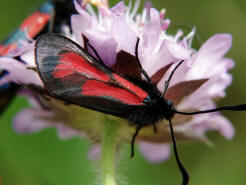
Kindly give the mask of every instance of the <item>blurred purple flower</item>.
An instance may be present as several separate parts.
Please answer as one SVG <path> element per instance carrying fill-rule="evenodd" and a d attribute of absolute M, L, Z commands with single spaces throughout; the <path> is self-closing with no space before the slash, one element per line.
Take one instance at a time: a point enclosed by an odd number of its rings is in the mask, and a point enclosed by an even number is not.
<path fill-rule="evenodd" d="M 179 110 L 187 111 L 190 110 L 201 110 L 215 107 L 214 100 L 225 96 L 225 88 L 231 84 L 232 77 L 228 72 L 234 65 L 233 60 L 223 57 L 231 47 L 232 39 L 230 34 L 217 34 L 213 36 L 201 46 L 201 48 L 197 51 L 191 47 L 192 40 L 195 33 L 194 28 L 188 35 L 184 35 L 180 29 L 176 35 L 169 35 L 166 31 L 171 21 L 165 18 L 165 10 L 160 12 L 153 8 L 150 3 L 147 2 L 141 14 L 137 14 L 139 2 L 137 0 L 133 7 L 131 3 L 127 6 L 124 2 L 120 2 L 112 8 L 108 8 L 108 1 L 91 1 L 98 9 L 98 14 L 93 10 L 92 6 L 85 1 L 81 5 L 76 1 L 74 1 L 78 14 L 71 15 L 71 31 L 67 25 L 63 25 L 63 33 L 83 47 L 85 37 L 89 40 L 90 44 L 95 48 L 107 66 L 115 70 L 122 70 L 125 66 L 130 65 L 131 59 L 136 59 L 134 55 L 137 38 L 140 38 L 139 52 L 139 56 L 142 66 L 155 81 L 160 91 L 164 89 L 164 84 L 175 65 L 181 60 L 185 60 L 173 77 L 165 98 L 170 99 Z M 14 127 L 17 132 L 22 133 L 29 133 L 36 132 L 47 127 L 56 127 L 61 138 L 68 138 L 77 135 L 83 136 L 85 135 L 95 141 L 97 141 L 97 137 L 95 133 L 100 132 L 101 117 L 105 115 L 91 111 L 72 105 L 67 105 L 63 102 L 50 97 L 40 96 L 28 89 L 20 92 L 29 98 L 32 108 L 25 109 L 20 112 L 14 120 Z M 173 120 L 177 140 L 196 140 L 207 141 L 205 133 L 211 130 L 218 130 L 222 135 L 228 139 L 232 138 L 234 134 L 234 129 L 230 122 L 219 113 L 212 113 L 212 114 L 189 116 L 176 115 Z M 18 84 L 28 85 L 32 84 L 40 88 L 45 88 L 35 71 L 34 50 L 33 44 L 28 46 L 28 50 L 23 49 L 20 57 L 22 61 L 7 57 L 0 57 L 0 68 L 9 71 L 9 74 L 4 78 L 0 80 L 0 84 L 7 82 L 14 82 Z M 138 139 L 140 150 L 145 157 L 152 162 L 159 162 L 168 158 L 170 154 L 169 141 L 170 143 L 170 134 L 168 124 L 158 124 L 158 132 L 156 135 L 151 128 L 144 128 L 139 135 Z M 125 124 L 124 139 L 129 141 L 134 130 Z M 92 158 L 98 158 L 98 152 L 100 152 L 100 147 L 97 143 L 89 152 Z M 163 77 L 153 76 L 158 71 L 162 71 Z M 130 60 L 122 60 L 122 52 L 124 57 Z M 89 50 L 92 55 L 95 53 Z M 50 109 L 45 109 L 46 105 Z"/>

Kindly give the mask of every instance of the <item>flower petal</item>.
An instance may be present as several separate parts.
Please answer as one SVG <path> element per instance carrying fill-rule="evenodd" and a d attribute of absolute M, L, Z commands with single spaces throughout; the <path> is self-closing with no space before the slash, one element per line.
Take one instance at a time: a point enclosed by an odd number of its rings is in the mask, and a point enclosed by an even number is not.
<path fill-rule="evenodd" d="M 116 51 L 117 43 L 114 38 L 103 32 L 88 32 L 85 34 L 88 39 L 89 39 L 89 42 L 94 48 L 97 52 L 100 57 L 107 66 L 110 67 L 114 65 L 116 61 Z M 94 52 L 89 48 L 89 52 L 95 57 L 97 58 Z"/>
<path fill-rule="evenodd" d="M 0 68 L 9 72 L 9 74 L 5 75 L 4 78 L 1 79 L 0 84 L 0 85 L 9 82 L 13 82 L 19 84 L 27 84 L 25 85 L 32 84 L 37 85 L 42 87 L 43 86 L 41 81 L 37 73 L 34 71 L 30 69 L 27 69 L 27 65 L 24 64 L 19 61 L 12 58 L 6 57 L 0 57 Z"/>
<path fill-rule="evenodd" d="M 34 44 L 33 47 L 29 50 L 21 55 L 20 57 L 22 58 L 20 59 L 27 63 L 28 66 L 30 67 L 34 67 L 35 65 L 34 49 Z"/>
<path fill-rule="evenodd" d="M 156 143 L 152 143 L 144 141 L 140 141 L 138 144 L 141 152 L 147 160 L 153 163 L 157 163 L 161 162 L 165 160 L 170 156 L 171 152 L 169 144 L 165 143 L 158 144 Z"/>
<path fill-rule="evenodd" d="M 82 14 L 84 11 L 84 10 L 81 5 L 76 1 L 78 0 L 74 0 L 74 4 L 75 8 L 76 9 L 78 13 Z"/>
<path fill-rule="evenodd" d="M 72 30 L 74 34 L 75 39 L 78 44 L 82 46 L 84 45 L 82 37 L 82 33 L 84 33 L 86 29 L 89 29 L 91 25 L 91 20 L 89 14 L 87 12 L 83 11 L 82 14 L 78 15 L 72 15 L 71 18 L 71 24 Z"/>
<path fill-rule="evenodd" d="M 163 44 L 166 44 L 169 51 L 172 55 L 173 56 L 177 59 L 182 60 L 187 59 L 190 55 L 190 54 L 189 50 L 188 50 L 182 46 L 175 42 L 168 40 L 164 40 Z"/>
<path fill-rule="evenodd" d="M 235 134 L 235 130 L 233 126 L 229 120 L 222 116 L 218 116 L 220 117 L 217 117 L 217 127 L 219 131 L 221 134 L 222 135 L 226 138 L 228 139 L 232 139 L 233 138 Z"/>
<path fill-rule="evenodd" d="M 198 53 L 197 58 L 202 58 L 207 60 L 205 61 L 217 61 L 223 57 L 228 51 L 231 47 L 232 41 L 232 36 L 229 34 L 217 34 L 213 36 L 203 44 Z"/>
<path fill-rule="evenodd" d="M 159 12 L 156 9 L 152 8 L 150 10 L 150 20 L 145 26 L 143 30 L 143 45 L 145 49 L 149 51 L 153 51 L 158 40 L 161 32 L 161 25 Z"/>
<path fill-rule="evenodd" d="M 234 127 L 232 125 L 230 121 L 218 113 L 213 113 L 215 114 L 205 115 L 199 116 L 199 121 L 197 116 L 195 119 L 198 121 L 194 121 L 197 123 L 192 125 L 194 126 L 190 127 L 192 128 L 194 133 L 196 133 L 202 136 L 204 135 L 206 131 L 217 130 L 226 138 L 228 139 L 232 139 L 235 133 Z"/>
<path fill-rule="evenodd" d="M 39 109 L 24 109 L 18 113 L 15 117 L 13 123 L 15 131 L 22 134 L 29 133 L 37 132 L 45 128 L 50 127 L 53 123 L 53 122 L 41 119 L 39 118 L 42 117 L 50 117 L 50 113 L 43 111 Z"/>
<path fill-rule="evenodd" d="M 56 126 L 59 138 L 62 139 L 67 139 L 77 136 L 83 137 L 84 135 L 82 131 L 76 130 L 63 124 L 57 124 Z"/>
<path fill-rule="evenodd" d="M 119 16 L 115 18 L 112 23 L 112 30 L 111 32 L 114 38 L 118 45 L 117 47 L 117 51 L 123 50 L 133 55 L 135 55 L 135 49 L 137 38 L 136 34 L 129 26 L 126 22 L 126 20 L 125 16 Z"/>
<path fill-rule="evenodd" d="M 118 2 L 115 6 L 111 8 L 111 11 L 116 15 L 123 15 L 126 10 L 126 5 L 125 7 L 124 1 L 119 1 L 121 2 Z"/>
<path fill-rule="evenodd" d="M 197 53 L 193 58 L 192 67 L 188 73 L 186 77 L 186 79 L 205 78 L 216 75 L 220 75 L 222 73 L 227 72 L 227 70 L 231 67 L 233 67 L 232 61 L 228 61 L 227 59 L 226 63 L 222 58 L 230 48 L 232 42 L 232 38 L 230 34 L 217 34 L 213 36 L 209 39 L 209 40 L 205 42 Z"/>

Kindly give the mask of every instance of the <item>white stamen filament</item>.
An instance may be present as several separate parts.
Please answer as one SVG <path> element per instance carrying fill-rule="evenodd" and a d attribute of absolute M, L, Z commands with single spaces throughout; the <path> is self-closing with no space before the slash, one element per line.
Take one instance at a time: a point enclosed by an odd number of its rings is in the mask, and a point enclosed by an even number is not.
<path fill-rule="evenodd" d="M 147 10 L 148 9 L 144 8 L 142 14 L 142 21 L 140 22 L 145 23 L 146 22 Z"/>
<path fill-rule="evenodd" d="M 194 36 L 196 32 L 196 27 L 193 27 L 192 31 L 186 36 L 186 38 L 188 42 L 188 47 L 191 48 L 192 43 Z"/>
<path fill-rule="evenodd" d="M 133 19 L 135 15 L 136 15 L 140 5 L 140 0 L 135 0 L 135 1 L 132 12 L 131 12 L 129 16 L 131 16 L 129 17 Z"/>
<path fill-rule="evenodd" d="M 182 30 L 178 30 L 178 31 L 174 38 L 176 41 L 182 36 L 183 36 L 183 31 Z"/>
<path fill-rule="evenodd" d="M 97 15 L 92 6 L 90 5 L 92 4 L 87 4 L 86 9 L 89 13 L 91 15 L 96 17 Z"/>
<path fill-rule="evenodd" d="M 126 13 L 126 17 L 129 17 L 130 15 L 130 13 L 132 5 L 132 0 L 129 0 L 129 5 L 127 7 Z"/>

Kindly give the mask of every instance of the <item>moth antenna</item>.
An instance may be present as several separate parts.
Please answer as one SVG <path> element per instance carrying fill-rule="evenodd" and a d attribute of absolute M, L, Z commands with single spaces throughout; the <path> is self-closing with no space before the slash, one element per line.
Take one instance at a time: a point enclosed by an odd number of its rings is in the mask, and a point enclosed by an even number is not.
<path fill-rule="evenodd" d="M 104 63 L 102 59 L 96 50 L 89 42 L 88 40 L 88 45 L 93 51 L 101 63 L 104 64 Z"/>
<path fill-rule="evenodd" d="M 171 135 L 173 146 L 173 148 L 175 156 L 176 161 L 178 165 L 180 171 L 182 175 L 183 179 L 182 185 L 187 185 L 189 181 L 189 177 L 188 173 L 182 164 L 179 158 L 176 144 L 175 137 L 174 133 L 171 119 L 167 120 L 169 121 L 169 123 Z"/>
<path fill-rule="evenodd" d="M 137 61 L 138 64 L 141 70 L 141 72 L 145 77 L 147 80 L 147 81 L 151 83 L 150 77 L 148 75 L 144 69 L 143 69 L 139 59 L 138 52 L 139 43 L 140 39 L 138 37 L 137 40 L 135 48 L 135 54 Z"/>
<path fill-rule="evenodd" d="M 189 112 L 182 112 L 177 110 L 173 110 L 174 112 L 174 113 L 186 115 L 193 115 L 198 114 L 209 113 L 214 112 L 227 110 L 234 111 L 246 111 L 246 104 L 240 104 L 238 105 L 234 105 L 224 106 L 213 109 L 205 110 L 201 111 Z"/>
<path fill-rule="evenodd" d="M 132 138 L 131 145 L 131 158 L 135 157 L 134 156 L 134 148 L 135 140 L 139 132 L 142 128 L 143 126 L 142 127 L 141 125 L 137 127 L 135 132 Z"/>
<path fill-rule="evenodd" d="M 165 81 L 164 89 L 161 96 L 163 97 L 167 91 L 167 90 L 169 86 L 169 84 L 175 72 L 178 68 L 184 61 L 185 60 L 181 60 L 178 64 L 173 70 L 170 75 L 167 81 Z"/>
<path fill-rule="evenodd" d="M 146 71 L 143 69 L 139 59 L 138 52 L 139 42 L 140 40 L 138 36 L 137 39 L 137 40 L 135 48 L 135 54 L 137 61 L 138 64 L 141 70 L 141 72 L 147 80 L 152 86 L 157 93 L 160 94 L 160 93 L 156 86 L 151 80 Z"/>

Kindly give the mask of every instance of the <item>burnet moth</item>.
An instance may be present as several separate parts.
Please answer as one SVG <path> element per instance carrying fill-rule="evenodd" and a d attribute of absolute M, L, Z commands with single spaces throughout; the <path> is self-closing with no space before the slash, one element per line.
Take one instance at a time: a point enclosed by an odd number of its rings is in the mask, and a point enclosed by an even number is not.
<path fill-rule="evenodd" d="M 246 110 L 246 104 L 231 106 L 226 106 L 208 110 L 193 112 L 183 112 L 176 110 L 171 101 L 163 98 L 169 86 L 169 83 L 177 68 L 182 64 L 182 60 L 175 66 L 168 79 L 165 83 L 165 87 L 163 92 L 159 91 L 154 83 L 157 77 L 162 77 L 161 73 L 164 69 L 158 71 L 150 78 L 142 67 L 138 57 L 138 52 L 139 38 L 136 44 L 135 50 L 136 64 L 145 79 L 137 78 L 128 74 L 123 75 L 119 72 L 116 72 L 104 65 L 102 61 L 94 48 L 88 42 L 85 48 L 90 47 L 98 59 L 94 57 L 76 43 L 65 37 L 57 34 L 46 34 L 39 37 L 35 45 L 35 58 L 37 70 L 45 88 L 51 96 L 65 101 L 66 102 L 126 119 L 131 125 L 137 128 L 132 138 L 131 147 L 131 156 L 134 156 L 134 142 L 139 132 L 143 127 L 152 126 L 156 129 L 155 125 L 159 122 L 164 119 L 168 120 L 173 144 L 175 157 L 183 177 L 183 185 L 188 184 L 189 178 L 188 174 L 179 159 L 174 134 L 172 123 L 172 119 L 175 114 L 180 114 L 189 115 L 206 113 L 224 110 L 242 111 Z"/>
<path fill-rule="evenodd" d="M 34 39 L 38 34 L 44 30 L 44 29 L 48 24 L 52 16 L 54 9 L 53 4 L 50 2 L 45 2 L 39 9 L 34 12 L 24 20 L 16 30 L 8 36 L 8 38 L 3 41 L 0 45 L 0 57 L 2 56 L 9 57 L 7 56 L 12 56 L 12 53 L 23 47 L 23 43 L 29 43 L 31 39 Z M 12 83 L 6 83 L 0 86 L 0 115 L 5 109 L 11 101 L 16 94 L 19 88 L 19 85 Z M 5 77 L 5 75 L 8 75 L 8 71 L 2 70 L 0 68 L 0 79 Z"/>
<path fill-rule="evenodd" d="M 36 37 L 44 28 L 50 20 L 52 16 L 54 10 L 53 4 L 49 2 L 45 2 L 39 9 L 34 12 L 24 20 L 16 30 L 6 39 L 1 43 L 0 48 L 0 56 L 4 56 L 9 55 L 12 51 L 22 47 L 24 41 L 25 42 L 29 42 L 31 38 L 32 39 Z"/>
<path fill-rule="evenodd" d="M 35 11 L 24 20 L 17 29 L 8 36 L 0 45 L 0 56 L 12 56 L 12 53 L 23 47 L 23 43 L 29 43 L 33 39 L 37 37 L 42 34 L 50 32 L 61 33 L 61 25 L 65 23 L 70 26 L 70 15 L 76 12 L 74 5 L 72 0 L 65 0 L 63 1 L 49 1 L 44 3 Z M 19 88 L 19 85 L 12 83 L 6 83 L 0 86 L 0 115 L 6 108 L 16 94 Z M 5 77 L 9 72 L 0 69 L 0 79 Z M 17 59 L 21 60 L 20 58 Z"/>

